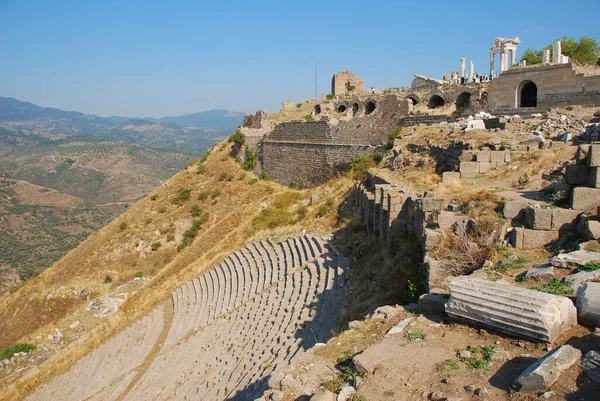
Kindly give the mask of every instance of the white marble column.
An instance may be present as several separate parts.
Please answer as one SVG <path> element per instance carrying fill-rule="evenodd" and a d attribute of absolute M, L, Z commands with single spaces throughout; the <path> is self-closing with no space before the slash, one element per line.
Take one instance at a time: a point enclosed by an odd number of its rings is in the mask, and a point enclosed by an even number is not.
<path fill-rule="evenodd" d="M 550 50 L 548 49 L 544 49 L 542 53 L 542 63 L 545 64 L 546 64 L 550 63 Z"/>
<path fill-rule="evenodd" d="M 490 51 L 490 76 L 492 76 L 494 75 L 495 61 L 495 55 L 494 53 Z"/>
<path fill-rule="evenodd" d="M 561 41 L 557 40 L 553 43 L 553 47 L 552 62 L 555 63 L 561 63 L 562 59 L 562 50 Z"/>
<path fill-rule="evenodd" d="M 511 63 L 510 67 L 512 68 L 512 66 L 516 65 L 516 48 L 512 48 L 514 49 L 511 49 Z"/>
<path fill-rule="evenodd" d="M 466 62 L 466 58 L 462 57 L 464 58 L 461 58 L 461 77 L 464 77 L 465 75 Z"/>
<path fill-rule="evenodd" d="M 504 72 L 506 69 L 507 59 L 507 55 L 504 50 L 500 54 L 500 73 Z"/>

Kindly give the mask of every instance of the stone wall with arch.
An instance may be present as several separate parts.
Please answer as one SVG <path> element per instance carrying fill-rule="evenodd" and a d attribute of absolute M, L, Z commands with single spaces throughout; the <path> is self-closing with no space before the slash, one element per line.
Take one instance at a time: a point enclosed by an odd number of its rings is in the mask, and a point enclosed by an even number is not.
<path fill-rule="evenodd" d="M 572 63 L 566 64 L 546 64 L 513 68 L 503 73 L 493 81 L 490 87 L 488 97 L 489 107 L 491 111 L 511 110 L 521 108 L 521 100 L 522 90 L 528 82 L 532 82 L 537 89 L 535 106 L 522 106 L 526 108 L 532 108 L 545 109 L 569 105 L 600 105 L 600 76 L 596 75 L 588 76 L 577 72 Z"/>

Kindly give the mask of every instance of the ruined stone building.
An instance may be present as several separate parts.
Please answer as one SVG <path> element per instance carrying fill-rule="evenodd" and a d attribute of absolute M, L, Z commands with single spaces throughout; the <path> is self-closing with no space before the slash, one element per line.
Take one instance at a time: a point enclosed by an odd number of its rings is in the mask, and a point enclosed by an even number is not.
<path fill-rule="evenodd" d="M 364 81 L 357 76 L 353 73 L 349 71 L 342 71 L 335 74 L 332 79 L 332 87 L 331 92 L 334 96 L 339 97 L 343 97 L 349 95 L 357 95 L 364 92 Z"/>

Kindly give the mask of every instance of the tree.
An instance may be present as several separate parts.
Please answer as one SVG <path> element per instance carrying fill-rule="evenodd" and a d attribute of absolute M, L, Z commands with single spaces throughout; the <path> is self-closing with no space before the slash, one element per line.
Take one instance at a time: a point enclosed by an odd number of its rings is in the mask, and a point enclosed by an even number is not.
<path fill-rule="evenodd" d="M 527 65 L 538 64 L 542 63 L 542 50 L 536 50 L 529 48 L 524 51 L 521 57 L 521 61 L 526 61 Z"/>

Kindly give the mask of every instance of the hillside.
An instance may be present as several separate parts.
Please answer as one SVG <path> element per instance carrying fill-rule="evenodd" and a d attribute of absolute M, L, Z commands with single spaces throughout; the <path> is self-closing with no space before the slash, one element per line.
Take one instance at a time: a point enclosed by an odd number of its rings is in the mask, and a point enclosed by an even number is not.
<path fill-rule="evenodd" d="M 106 137 L 112 140 L 125 141 L 161 148 L 176 149 L 191 152 L 203 152 L 215 143 L 227 136 L 230 130 L 221 128 L 208 128 L 210 129 L 188 127 L 180 125 L 163 123 L 137 119 L 128 121 L 112 129 L 108 133 Z"/>
<path fill-rule="evenodd" d="M 217 110 L 212 110 L 170 117 L 162 117 L 157 121 L 173 124 L 210 129 L 223 129 L 231 131 L 240 126 L 246 113 L 231 111 L 223 109 L 219 109 Z"/>
<path fill-rule="evenodd" d="M 6 176 L 21 179 L 38 185 L 55 189 L 81 198 L 90 203 L 99 204 L 118 202 L 132 202 L 142 197 L 181 169 L 193 159 L 193 154 L 151 148 L 141 145 L 124 142 L 112 142 L 89 137 L 82 137 L 73 142 L 63 141 L 56 145 L 50 145 L 17 151 L 0 158 L 0 169 Z"/>
<path fill-rule="evenodd" d="M 123 211 L 123 207 L 116 205 L 101 207 L 90 204 L 77 197 L 19 180 L 0 179 L 0 247 L 3 251 L 0 255 L 0 297 L 20 282 L 29 278 L 34 272 L 48 267 L 63 256 L 90 235 L 111 221 Z"/>

